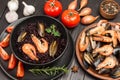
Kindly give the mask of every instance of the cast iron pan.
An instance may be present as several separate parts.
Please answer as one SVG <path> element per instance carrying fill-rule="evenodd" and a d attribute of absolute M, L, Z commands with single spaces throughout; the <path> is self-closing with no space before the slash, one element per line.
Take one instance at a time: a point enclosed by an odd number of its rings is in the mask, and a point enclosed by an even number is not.
<path fill-rule="evenodd" d="M 71 37 L 69 33 L 69 43 L 68 41 L 69 45 L 68 43 L 68 48 L 64 55 L 64 56 L 61 57 L 61 59 L 59 59 L 57 63 L 54 64 L 50 67 L 56 66 L 60 66 L 58 67 L 62 66 L 60 67 L 64 66 L 68 68 L 69 68 L 70 64 L 71 61 L 73 56 L 74 50 L 74 45 Z M 25 76 L 19 80 L 48 80 L 55 79 L 59 77 L 65 73 L 61 72 L 60 72 L 54 76 L 49 76 L 44 74 L 36 75 L 35 75 L 28 71 L 29 69 L 37 67 L 38 66 L 33 66 L 25 65 L 24 63 L 25 72 Z M 18 78 L 16 77 L 16 73 L 17 65 L 13 70 L 9 70 L 7 69 L 8 61 L 4 61 L 4 60 L 0 58 L 0 66 L 4 73 L 12 79 L 17 80 Z M 27 18 L 29 17 L 27 17 L 25 18 L 23 18 L 18 20 L 14 23 L 13 23 L 8 26 L 15 26 L 23 20 Z M 4 30 L 0 36 L 0 40 L 2 40 L 5 36 L 5 35 L 8 33 Z M 10 49 L 10 47 L 8 47 L 4 49 L 8 52 L 9 56 L 12 52 Z"/>
<path fill-rule="evenodd" d="M 11 32 L 11 36 L 10 43 L 11 49 L 13 52 L 13 53 L 17 59 L 26 64 L 32 65 L 47 66 L 51 65 L 52 64 L 57 61 L 57 60 L 61 58 L 62 55 L 63 57 L 64 51 L 65 53 L 67 46 L 68 48 L 68 34 L 67 30 L 64 26 L 60 21 L 56 19 L 46 15 L 41 15 L 43 16 L 32 16 L 27 19 L 26 19 L 17 25 L 16 26 L 13 30 L 12 34 Z M 66 45 L 62 52 L 59 56 L 55 57 L 56 58 L 49 61 L 48 59 L 48 63 L 46 60 L 45 63 L 41 63 L 41 61 L 35 62 L 35 64 L 33 60 L 33 62 L 28 61 L 28 59 L 25 59 L 23 55 L 20 50 L 19 51 L 17 47 L 17 49 L 15 48 L 19 45 L 15 43 L 17 43 L 18 35 L 19 37 L 20 33 L 24 31 L 24 28 L 25 29 L 29 29 L 25 27 L 27 27 L 35 24 L 38 22 L 43 23 L 44 23 L 45 26 L 48 27 L 52 25 L 52 24 L 56 25 L 56 26 L 59 30 L 61 34 L 62 32 L 61 37 L 61 38 L 66 40 L 67 42 L 65 43 Z M 30 36 L 30 34 L 36 34 L 36 30 L 32 30 L 35 29 L 30 27 L 29 28 L 30 31 L 25 30 L 25 31 L 29 32 L 28 33 L 28 36 Z M 50 57 L 46 57 L 49 59 L 50 59 Z M 27 44 L 28 42 L 27 40 L 27 42 L 25 41 Z M 45 59 L 40 59 L 43 60 Z M 49 40 L 48 42 L 50 42 Z M 58 50 L 60 50 L 59 48 Z M 47 56 L 46 54 L 45 56 Z"/>

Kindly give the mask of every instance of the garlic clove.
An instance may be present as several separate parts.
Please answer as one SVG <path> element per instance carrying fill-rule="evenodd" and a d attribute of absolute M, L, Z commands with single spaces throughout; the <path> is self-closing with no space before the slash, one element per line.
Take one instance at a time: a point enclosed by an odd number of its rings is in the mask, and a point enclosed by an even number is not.
<path fill-rule="evenodd" d="M 27 5 L 23 0 L 22 4 L 26 7 L 24 7 L 23 14 L 24 16 L 28 16 L 34 13 L 35 11 L 35 7 L 31 5 Z"/>
<path fill-rule="evenodd" d="M 6 13 L 5 17 L 8 23 L 11 23 L 17 20 L 18 18 L 18 14 L 14 11 L 10 11 Z"/>
<path fill-rule="evenodd" d="M 12 11 L 17 11 L 18 10 L 19 4 L 18 0 L 10 0 L 7 5 L 9 10 Z"/>

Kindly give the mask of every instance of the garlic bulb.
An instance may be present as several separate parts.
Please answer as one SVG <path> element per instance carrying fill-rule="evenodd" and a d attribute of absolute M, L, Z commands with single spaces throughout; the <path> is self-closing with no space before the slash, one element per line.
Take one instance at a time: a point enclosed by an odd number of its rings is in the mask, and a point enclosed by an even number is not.
<path fill-rule="evenodd" d="M 18 10 L 19 4 L 18 0 L 10 0 L 7 5 L 10 11 L 17 11 Z"/>
<path fill-rule="evenodd" d="M 25 6 L 23 12 L 24 16 L 28 16 L 34 13 L 35 11 L 35 7 L 31 5 L 27 5 L 23 0 L 22 4 Z"/>
<path fill-rule="evenodd" d="M 8 11 L 10 12 L 6 13 L 5 17 L 8 23 L 11 23 L 17 20 L 18 18 L 18 14 L 14 11 Z"/>

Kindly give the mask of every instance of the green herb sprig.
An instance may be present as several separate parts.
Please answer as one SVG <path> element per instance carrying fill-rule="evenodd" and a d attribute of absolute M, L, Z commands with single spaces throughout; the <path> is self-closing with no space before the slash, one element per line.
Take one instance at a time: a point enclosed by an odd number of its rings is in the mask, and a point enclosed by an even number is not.
<path fill-rule="evenodd" d="M 30 69 L 28 70 L 34 74 L 38 74 L 36 75 L 41 74 L 45 74 L 51 76 L 49 75 L 53 75 L 53 76 L 60 72 L 62 72 L 67 73 L 68 71 L 68 69 L 67 68 L 63 66 L 64 67 L 54 67 L 48 68 L 50 67 L 39 69 Z"/>
<path fill-rule="evenodd" d="M 57 29 L 56 31 L 56 27 L 53 23 L 52 25 L 44 30 L 48 33 L 50 33 L 55 36 L 60 37 L 61 34 L 60 33 Z"/>

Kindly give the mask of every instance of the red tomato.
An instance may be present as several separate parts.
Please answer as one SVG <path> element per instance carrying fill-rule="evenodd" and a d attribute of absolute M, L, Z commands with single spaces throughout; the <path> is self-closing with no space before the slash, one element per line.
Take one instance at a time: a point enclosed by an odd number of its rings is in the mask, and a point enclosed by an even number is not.
<path fill-rule="evenodd" d="M 50 16 L 55 17 L 59 16 L 62 11 L 62 4 L 57 0 L 50 0 L 46 2 L 44 6 L 44 10 L 45 14 L 46 14 Z"/>
<path fill-rule="evenodd" d="M 0 57 L 4 60 L 8 60 L 10 57 L 8 53 L 0 46 Z"/>
<path fill-rule="evenodd" d="M 11 33 L 14 27 L 12 26 L 10 26 L 6 28 L 6 31 L 9 33 Z"/>
<path fill-rule="evenodd" d="M 69 9 L 67 10 L 66 10 L 62 13 L 61 20 L 64 25 L 69 28 L 73 28 L 78 25 L 80 21 L 80 17 L 77 11 Z"/>
<path fill-rule="evenodd" d="M 23 63 L 19 61 L 18 63 L 17 72 L 17 77 L 23 77 L 25 73 Z"/>
<path fill-rule="evenodd" d="M 3 47 L 7 47 L 9 44 L 10 38 L 10 34 L 6 34 L 8 35 L 0 42 L 0 46 Z"/>
<path fill-rule="evenodd" d="M 8 65 L 8 69 L 14 69 L 16 65 L 17 61 L 17 60 L 13 54 L 11 54 Z"/>

